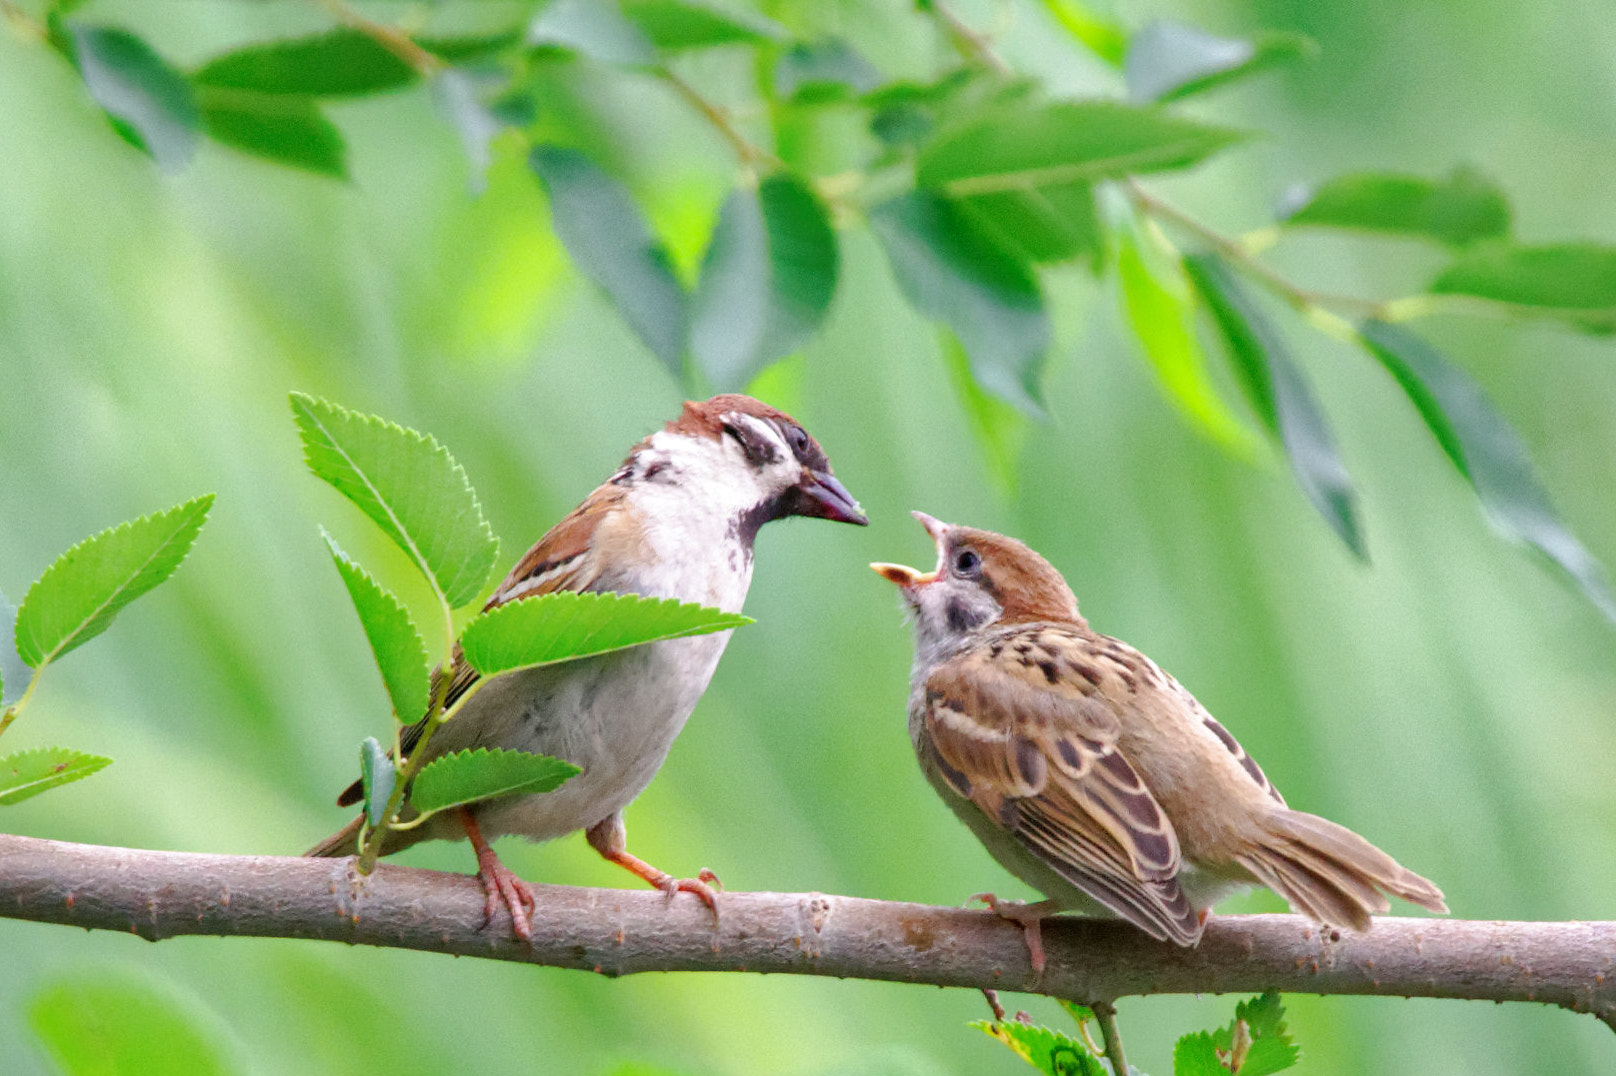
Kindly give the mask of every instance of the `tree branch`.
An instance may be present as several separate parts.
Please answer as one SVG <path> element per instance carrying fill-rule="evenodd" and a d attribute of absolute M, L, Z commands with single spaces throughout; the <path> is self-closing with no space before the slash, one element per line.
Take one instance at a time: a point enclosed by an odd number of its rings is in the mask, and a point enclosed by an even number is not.
<path fill-rule="evenodd" d="M 131 932 L 153 941 L 179 935 L 282 937 L 326 940 L 585 969 L 612 976 L 649 971 L 745 971 L 822 975 L 962 987 L 1028 990 L 1034 982 L 1020 928 L 989 912 L 816 894 L 727 893 L 720 896 L 720 926 L 694 899 L 666 902 L 661 893 L 540 885 L 531 945 L 514 938 L 503 921 L 481 930 L 484 893 L 476 878 L 383 864 L 366 880 L 352 871 L 352 860 L 189 854 L 104 847 L 0 835 L 0 917 Z M 1090 1004 L 1141 994 L 1281 991 L 1541 1002 L 1592 1014 L 1616 1029 L 1616 922 L 1507 922 L 1382 918 L 1368 935 L 1324 933 L 1297 915 L 1216 916 L 1196 950 L 1154 941 L 1124 923 L 1056 918 L 1043 925 L 1049 964 L 1033 992 Z"/>

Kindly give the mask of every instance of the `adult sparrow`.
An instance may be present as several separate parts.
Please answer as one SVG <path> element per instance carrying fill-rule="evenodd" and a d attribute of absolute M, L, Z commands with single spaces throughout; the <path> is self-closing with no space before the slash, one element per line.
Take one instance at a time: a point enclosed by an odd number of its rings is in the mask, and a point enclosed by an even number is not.
<path fill-rule="evenodd" d="M 1356 834 L 1323 818 L 1290 809 L 1258 765 L 1192 695 L 1137 649 L 1090 629 L 1064 579 L 1048 562 L 1021 542 L 992 532 L 950 525 L 915 511 L 935 542 L 939 561 L 931 573 L 888 563 L 871 566 L 898 587 L 912 613 L 916 647 L 909 705 L 910 737 L 929 782 L 1004 867 L 1049 898 L 1033 906 L 979 897 L 1024 928 L 1035 971 L 1043 969 L 1039 919 L 1064 909 L 1121 917 L 1158 939 L 1194 946 L 1212 903 L 1234 890 L 1260 882 L 1277 892 L 1297 911 L 1324 925 L 1364 931 L 1392 894 L 1436 912 L 1447 912 L 1441 891 Z"/>
<path fill-rule="evenodd" d="M 807 516 L 863 525 L 868 521 L 815 440 L 791 417 L 748 396 L 730 394 L 686 404 L 678 418 L 636 445 L 620 468 L 532 547 L 493 593 L 486 609 L 525 597 L 562 591 L 622 592 L 677 599 L 739 612 L 752 579 L 754 535 L 765 522 L 790 516 Z M 425 839 L 468 837 L 476 852 L 490 920 L 501 901 L 508 908 L 516 935 L 528 938 L 535 893 L 501 863 L 487 842 L 504 833 L 545 841 L 581 829 L 598 853 L 667 892 L 692 891 L 718 914 L 710 871 L 695 879 L 678 879 L 627 853 L 623 810 L 648 786 L 713 674 L 730 635 L 729 631 L 653 643 L 577 661 L 516 671 L 492 679 L 430 740 L 429 757 L 476 746 L 515 749 L 563 758 L 582 770 L 554 792 L 500 797 L 387 836 L 385 855 Z M 360 819 L 308 851 L 309 856 L 341 856 L 355 853 Z M 459 655 L 450 674 L 449 706 L 479 677 Z M 337 801 L 343 807 L 360 801 L 357 781 Z M 406 752 L 419 737 L 419 724 L 403 736 Z"/>

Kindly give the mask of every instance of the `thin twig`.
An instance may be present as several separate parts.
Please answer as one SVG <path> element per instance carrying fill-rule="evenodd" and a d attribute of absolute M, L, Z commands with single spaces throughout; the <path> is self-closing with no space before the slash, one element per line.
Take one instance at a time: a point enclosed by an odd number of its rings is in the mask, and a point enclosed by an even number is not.
<path fill-rule="evenodd" d="M 743 165 L 753 167 L 762 166 L 768 170 L 783 170 L 787 167 L 779 157 L 752 142 L 737 128 L 730 113 L 708 99 L 693 86 L 665 65 L 656 73 L 708 121 L 730 145 Z"/>
<path fill-rule="evenodd" d="M 957 49 L 968 59 L 976 59 L 999 74 L 1010 74 L 1012 69 L 998 53 L 987 36 L 977 31 L 961 19 L 948 3 L 943 0 L 929 0 L 921 7 L 931 12 L 942 25 Z"/>
<path fill-rule="evenodd" d="M 1316 292 L 1300 288 L 1253 256 L 1239 240 L 1221 233 L 1168 202 L 1147 191 L 1131 176 L 1123 182 L 1123 189 L 1131 201 L 1147 215 L 1170 223 L 1194 235 L 1248 275 L 1258 280 L 1299 310 L 1315 307 L 1352 309 L 1368 317 L 1384 317 L 1386 304 L 1350 296 Z"/>
<path fill-rule="evenodd" d="M 345 0 L 313 0 L 339 22 L 370 37 L 422 76 L 429 77 L 447 65 L 439 57 L 420 46 L 405 33 L 397 28 L 370 19 L 359 12 Z"/>
<path fill-rule="evenodd" d="M 1111 1066 L 1113 1076 L 1128 1076 L 1129 1068 L 1126 1060 L 1122 1041 L 1116 1019 L 1116 1010 L 1114 1004 L 1104 1001 L 1092 1002 L 1090 1006 L 1099 1024 L 1105 1047 L 1105 1054 Z"/>
<path fill-rule="evenodd" d="M 49 35 L 46 26 L 28 13 L 14 0 L 0 0 L 0 12 L 18 31 L 35 40 L 43 40 Z"/>

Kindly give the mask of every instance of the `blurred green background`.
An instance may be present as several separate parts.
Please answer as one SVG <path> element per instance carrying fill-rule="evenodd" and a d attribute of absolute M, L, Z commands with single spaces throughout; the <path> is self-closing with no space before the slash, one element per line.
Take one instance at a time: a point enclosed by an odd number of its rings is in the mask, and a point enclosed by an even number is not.
<path fill-rule="evenodd" d="M 903 731 L 909 644 L 894 595 L 865 562 L 930 557 L 910 507 L 1021 536 L 1063 569 L 1094 626 L 1137 644 L 1180 678 L 1242 739 L 1294 805 L 1349 824 L 1443 887 L 1458 917 L 1616 919 L 1616 632 L 1558 578 L 1490 535 L 1467 488 L 1387 376 L 1355 350 L 1289 326 L 1359 482 L 1373 566 L 1358 566 L 1306 504 L 1283 465 L 1235 462 L 1189 428 L 1160 394 L 1121 326 L 1113 285 L 1073 272 L 1055 279 L 1057 342 L 1046 380 L 1052 417 L 1025 440 L 1014 491 L 995 482 L 952 390 L 931 329 L 904 306 L 867 231 L 843 230 L 844 275 L 826 332 L 755 387 L 816 434 L 873 520 L 867 531 L 797 521 L 764 530 L 744 629 L 657 781 L 628 813 L 633 851 L 675 873 L 713 867 L 731 889 L 806 890 L 952 904 L 981 889 L 1025 896 L 925 788 Z M 66 64 L 41 46 L 0 31 L 0 586 L 14 602 L 57 553 L 92 531 L 214 489 L 214 516 L 181 574 L 50 676 L 7 749 L 60 743 L 116 757 L 106 773 L 4 812 L 12 832 L 145 848 L 293 854 L 346 820 L 331 798 L 354 774 L 358 740 L 387 728 L 385 696 L 316 525 L 408 594 L 409 573 L 368 524 L 302 468 L 285 394 L 298 388 L 436 433 L 465 465 L 512 560 L 679 406 L 680 389 L 565 260 L 532 176 L 508 153 L 474 198 L 460 146 L 421 89 L 331 109 L 351 146 L 352 184 L 295 173 L 208 146 L 185 173 L 167 177 L 111 134 Z M 571 972 L 289 941 L 182 939 L 162 943 L 0 920 L 0 1073 L 53 1072 L 26 1015 L 40 995 L 132 980 L 184 1001 L 231 1070 L 252 1074 L 486 1071 L 606 1073 L 639 1062 L 682 1073 L 951 1074 L 1030 1071 L 964 1022 L 986 1015 L 975 993 L 779 976 L 649 975 L 613 982 Z M 1182 17 L 1223 32 L 1301 29 L 1323 46 L 1317 60 L 1193 103 L 1189 112 L 1274 133 L 1187 176 L 1151 184 L 1228 231 L 1260 225 L 1289 185 L 1368 166 L 1436 175 L 1471 161 L 1512 191 L 1523 238 L 1615 237 L 1616 9 L 1605 3 L 1124 0 L 1121 18 Z M 1616 356 L 1609 342 L 1545 328 L 1445 321 L 1428 326 L 1523 435 L 1564 518 L 1598 556 L 1616 565 Z M 1609 1072 L 1610 1033 L 1589 1018 L 1527 1005 L 1290 997 L 1304 1074 Z M 721 143 L 664 93 L 597 101 L 632 135 L 651 214 L 670 236 L 703 235 L 732 178 Z M 133 26 L 180 64 L 274 32 L 325 25 L 312 4 L 213 0 L 94 0 L 84 14 Z M 1318 235 L 1287 241 L 1272 261 L 1299 282 L 1371 296 L 1420 287 L 1437 255 L 1410 245 Z M 925 64 L 939 47 L 901 4 L 848 0 L 820 12 L 890 71 Z M 1133 1062 L 1161 1075 L 1176 1034 L 1228 1020 L 1231 999 L 1125 999 L 1120 1014 Z M 1074 62 L 1039 9 L 1015 4 L 1003 51 L 1062 86 L 1116 93 L 1115 74 Z M 622 887 L 627 880 L 576 837 L 547 845 L 501 844 L 506 862 L 533 880 Z M 468 872 L 469 849 L 439 844 L 412 850 L 403 862 Z M 1016 998 L 1047 1024 L 1063 1020 L 1053 1003 Z M 1265 893 L 1224 910 L 1277 910 Z M 1002 9 L 964 6 L 980 22 Z"/>

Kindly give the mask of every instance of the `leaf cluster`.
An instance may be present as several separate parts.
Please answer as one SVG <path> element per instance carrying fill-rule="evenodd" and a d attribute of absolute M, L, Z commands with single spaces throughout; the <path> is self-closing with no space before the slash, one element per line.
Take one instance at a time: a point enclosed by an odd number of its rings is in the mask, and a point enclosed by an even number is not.
<path fill-rule="evenodd" d="M 20 607 L 14 607 L 0 594 L 0 704 L 0 733 L 4 733 L 28 704 L 43 673 L 51 664 L 107 630 L 123 608 L 169 579 L 187 556 L 206 521 L 214 497 L 210 494 L 153 514 L 109 528 L 78 543 L 58 557 L 29 588 Z M 46 747 L 0 757 L 0 806 L 16 804 L 50 789 L 87 777 L 111 764 L 112 759 L 68 748 Z"/>
<path fill-rule="evenodd" d="M 697 605 L 630 594 L 556 592 L 503 603 L 495 596 L 457 632 L 454 612 L 475 602 L 490 584 L 499 548 L 466 473 L 436 439 L 375 416 L 354 412 L 327 401 L 294 392 L 290 403 L 309 469 L 359 509 L 403 552 L 433 594 L 441 622 L 439 670 L 431 673 L 424 634 L 406 606 L 325 534 L 325 541 L 370 645 L 396 721 L 393 748 L 367 737 L 359 750 L 365 833 L 361 865 L 373 864 L 386 829 L 416 826 L 435 813 L 497 796 L 551 791 L 579 771 L 566 761 L 516 750 L 462 750 L 428 760 L 431 735 L 493 677 L 537 666 L 566 662 L 652 642 L 729 629 L 752 622 L 747 617 Z M 479 675 L 450 702 L 448 686 L 462 661 Z M 407 739 L 402 733 L 405 722 L 419 722 Z"/>
<path fill-rule="evenodd" d="M 1358 170 L 1292 191 L 1267 226 L 1239 239 L 1222 236 L 1142 190 L 1137 177 L 1184 170 L 1242 147 L 1249 135 L 1174 111 L 1178 102 L 1311 57 L 1314 43 L 1291 32 L 1228 37 L 1175 21 L 1130 28 L 1076 0 L 1042 0 L 1072 43 L 1115 69 L 1123 94 L 1102 85 L 1074 100 L 1011 68 L 987 34 L 971 28 L 944 2 L 916 3 L 911 29 L 936 35 L 958 55 L 924 77 L 890 77 L 874 56 L 805 13 L 782 8 L 771 16 L 697 0 L 555 0 L 528 17 L 473 34 L 413 34 L 359 17 L 314 36 L 253 42 L 181 71 L 129 29 L 88 22 L 69 0 L 55 0 L 45 36 L 70 61 L 115 130 L 166 169 L 182 168 L 206 139 L 293 168 L 342 178 L 348 150 L 325 110 L 329 103 L 426 86 L 463 141 L 479 184 L 496 141 L 518 148 L 548 199 L 552 226 L 578 271 L 607 297 L 649 352 L 690 389 L 735 390 L 814 339 L 830 313 L 841 273 L 839 230 L 869 227 L 907 304 L 938 327 L 942 355 L 995 474 L 1011 484 L 1026 422 L 1044 415 L 1042 386 L 1052 342 L 1051 277 L 1072 268 L 1115 278 L 1126 321 L 1165 394 L 1193 426 L 1238 458 L 1261 459 L 1270 445 L 1287 459 L 1305 497 L 1356 557 L 1369 555 L 1355 489 L 1326 412 L 1253 284 L 1295 309 L 1302 325 L 1349 340 L 1393 375 L 1502 533 L 1545 554 L 1611 619 L 1616 605 L 1601 567 L 1556 516 L 1513 431 L 1463 371 L 1400 323 L 1437 312 L 1545 318 L 1586 333 L 1616 332 L 1616 248 L 1587 242 L 1525 243 L 1513 237 L 1509 198 L 1479 171 L 1460 166 L 1443 179 Z M 622 166 L 624 133 L 587 103 L 597 86 L 616 83 L 677 98 L 717 132 L 735 157 L 734 181 L 693 272 L 682 272 Z M 1308 293 L 1260 263 L 1264 247 L 1318 228 L 1436 243 L 1450 259 L 1421 293 L 1387 301 Z M 465 587 L 492 548 L 479 535 L 453 565 L 431 565 L 434 587 Z M 698 83 L 727 64 L 753 70 L 749 95 L 709 93 Z M 1225 400 L 1206 329 L 1219 341 L 1243 401 Z M 1168 233 L 1188 235 L 1194 248 L 1183 254 Z"/>
<path fill-rule="evenodd" d="M 1173 1055 L 1173 1076 L 1271 1076 L 1295 1065 L 1301 1053 L 1286 1030 L 1283 1005 L 1277 991 L 1237 1003 L 1234 1019 L 1222 1028 L 1185 1034 L 1177 1041 Z M 1031 1023 L 1021 1013 L 1013 1020 L 978 1021 L 971 1024 L 1002 1043 L 1045 1076 L 1109 1076 L 1113 1068 L 1102 1047 L 1093 1041 L 1087 1026 L 1095 1014 L 1085 1007 L 1062 1001 L 1062 1005 L 1078 1023 L 1078 1036 Z M 1130 1076 L 1146 1076 L 1140 1070 L 1129 1064 Z"/>

